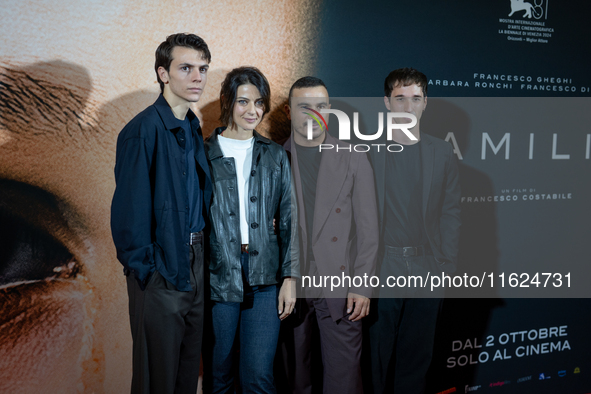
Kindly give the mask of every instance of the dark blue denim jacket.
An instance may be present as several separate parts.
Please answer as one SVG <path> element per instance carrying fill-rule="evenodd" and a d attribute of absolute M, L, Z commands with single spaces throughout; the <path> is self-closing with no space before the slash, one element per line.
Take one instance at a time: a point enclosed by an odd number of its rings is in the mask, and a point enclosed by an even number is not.
<path fill-rule="evenodd" d="M 189 205 L 187 189 L 187 166 L 185 150 L 185 134 L 164 97 L 160 95 L 155 103 L 139 114 L 126 125 L 119 135 L 117 142 L 115 173 L 116 187 L 111 209 L 111 227 L 118 258 L 128 273 L 134 275 L 143 290 L 152 273 L 156 270 L 180 291 L 190 291 L 190 234 Z M 211 177 L 205 155 L 201 128 L 197 118 L 190 109 L 188 113 L 195 145 L 194 155 L 199 182 L 198 193 L 203 193 L 203 206 L 200 213 L 206 220 L 212 193 Z"/>

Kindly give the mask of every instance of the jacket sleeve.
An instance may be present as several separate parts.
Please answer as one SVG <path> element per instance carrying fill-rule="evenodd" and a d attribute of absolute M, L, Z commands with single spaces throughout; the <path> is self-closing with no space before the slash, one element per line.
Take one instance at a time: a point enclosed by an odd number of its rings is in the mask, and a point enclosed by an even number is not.
<path fill-rule="evenodd" d="M 461 192 L 457 159 L 450 145 L 447 151 L 446 169 L 445 194 L 443 200 L 440 222 L 441 246 L 441 251 L 447 261 L 442 268 L 445 271 L 454 272 L 457 261 L 460 232 L 461 219 L 460 214 L 460 204 Z"/>
<path fill-rule="evenodd" d="M 360 154 L 359 159 L 352 196 L 352 202 L 356 231 L 356 254 L 354 264 L 354 275 L 362 277 L 367 274 L 369 285 L 369 278 L 376 274 L 376 268 L 379 243 L 379 232 L 377 206 L 376 191 L 373 171 L 366 154 Z M 350 291 L 370 298 L 373 294 L 373 289 L 371 286 L 353 287 Z"/>
<path fill-rule="evenodd" d="M 295 189 L 292 183 L 290 164 L 286 152 L 282 149 L 280 150 L 281 160 L 281 200 L 279 209 L 280 211 L 279 230 L 279 234 L 281 242 L 281 252 L 282 260 L 280 278 L 289 277 L 300 278 L 300 268 L 297 225 L 297 204 L 295 194 Z"/>
<path fill-rule="evenodd" d="M 150 179 L 150 173 L 154 144 L 146 138 L 146 135 L 154 135 L 154 130 L 144 130 L 151 125 L 144 123 L 139 125 L 140 130 L 130 135 L 128 127 L 134 127 L 130 122 L 119 135 L 117 146 L 115 172 L 116 187 L 111 208 L 111 227 L 113 239 L 117 250 L 117 258 L 129 272 L 135 276 L 143 290 L 150 275 L 155 270 L 154 251 L 152 240 L 152 222 L 153 218 L 152 187 Z"/>

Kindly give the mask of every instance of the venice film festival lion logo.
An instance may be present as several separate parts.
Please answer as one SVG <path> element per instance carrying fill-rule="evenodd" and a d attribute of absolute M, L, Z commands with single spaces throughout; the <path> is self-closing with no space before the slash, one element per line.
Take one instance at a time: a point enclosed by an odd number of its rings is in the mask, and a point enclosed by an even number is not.
<path fill-rule="evenodd" d="M 524 0 L 510 0 L 511 6 L 511 11 L 508 16 L 513 16 L 514 13 L 522 11 L 526 11 L 523 15 L 524 18 L 530 18 L 541 19 L 545 12 L 545 10 L 547 14 L 547 6 L 548 0 L 533 0 L 533 4 L 529 2 L 525 2 Z"/>

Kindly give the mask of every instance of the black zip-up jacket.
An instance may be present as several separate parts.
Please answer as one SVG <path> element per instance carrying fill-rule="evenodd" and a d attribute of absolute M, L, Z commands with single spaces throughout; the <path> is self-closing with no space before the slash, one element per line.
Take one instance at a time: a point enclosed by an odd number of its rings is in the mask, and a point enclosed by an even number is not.
<path fill-rule="evenodd" d="M 119 135 L 117 143 L 115 172 L 116 188 L 111 207 L 111 228 L 118 259 L 124 266 L 127 274 L 133 274 L 143 290 L 152 273 L 156 270 L 180 291 L 190 291 L 190 234 L 189 205 L 187 189 L 187 156 L 185 150 L 185 134 L 164 97 L 160 95 L 156 102 L 140 113 L 126 125 Z M 199 119 L 189 109 L 187 116 L 190 121 L 195 150 L 194 157 L 200 186 L 193 193 L 203 193 L 201 213 L 206 221 L 212 193 L 212 185 L 204 149 Z"/>
<path fill-rule="evenodd" d="M 249 243 L 249 268 L 248 277 L 250 286 L 278 284 L 284 277 L 299 277 L 299 262 L 297 248 L 292 252 L 292 211 L 296 206 L 292 198 L 290 165 L 286 154 L 281 146 L 260 135 L 255 130 L 252 157 L 251 177 L 248 191 Z M 213 183 L 213 198 L 210 210 L 211 231 L 209 235 L 210 246 L 209 273 L 212 301 L 243 302 L 243 281 L 241 271 L 241 244 L 238 185 L 234 158 L 224 157 L 217 137 L 225 128 L 219 128 L 204 142 Z M 276 225 L 279 232 L 276 236 L 273 225 L 273 218 L 277 218 Z"/>

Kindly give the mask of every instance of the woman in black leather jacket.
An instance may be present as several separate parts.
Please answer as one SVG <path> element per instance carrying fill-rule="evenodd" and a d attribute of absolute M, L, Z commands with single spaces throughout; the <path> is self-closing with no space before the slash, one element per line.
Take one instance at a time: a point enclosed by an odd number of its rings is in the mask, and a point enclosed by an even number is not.
<path fill-rule="evenodd" d="M 255 129 L 270 108 L 270 87 L 264 75 L 255 67 L 240 67 L 227 74 L 221 89 L 221 122 L 228 127 L 220 127 L 204 142 L 213 182 L 213 199 L 210 210 L 210 252 L 209 273 L 211 292 L 212 336 L 210 358 L 203 363 L 213 370 L 206 374 L 205 391 L 215 393 L 234 392 L 232 360 L 235 352 L 236 339 L 240 344 L 239 365 L 240 384 L 243 393 L 275 393 L 273 378 L 273 362 L 279 331 L 280 321 L 292 312 L 295 302 L 295 279 L 291 277 L 299 274 L 291 257 L 291 195 L 289 162 L 286 153 L 280 146 L 257 133 Z M 277 232 L 272 224 L 275 217 Z"/>

